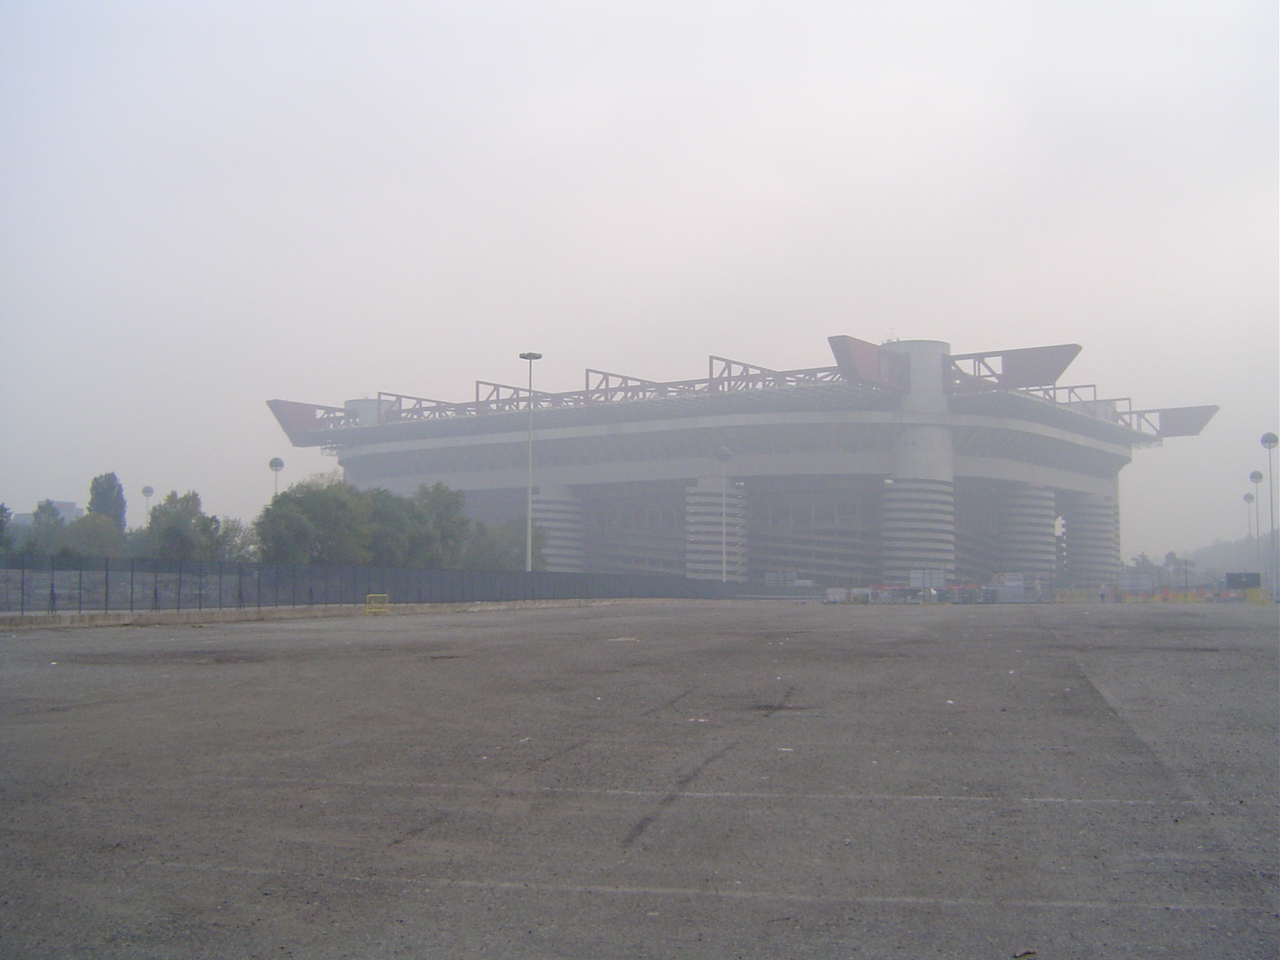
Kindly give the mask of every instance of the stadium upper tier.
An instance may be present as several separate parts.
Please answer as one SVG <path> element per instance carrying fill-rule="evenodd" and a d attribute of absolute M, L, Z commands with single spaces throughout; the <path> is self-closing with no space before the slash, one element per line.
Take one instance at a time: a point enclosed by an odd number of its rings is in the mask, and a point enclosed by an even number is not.
<path fill-rule="evenodd" d="M 1199 433 L 1218 408 L 1209 406 L 1138 410 L 1127 398 L 1102 398 L 1093 385 L 1058 385 L 1080 347 L 1072 344 L 955 355 L 937 340 L 870 343 L 841 335 L 829 338 L 834 366 L 779 371 L 713 356 L 704 379 L 662 382 L 588 369 L 583 390 L 553 393 L 479 380 L 473 401 L 451 402 L 387 393 L 335 407 L 272 399 L 270 407 L 294 446 L 322 446 L 336 453 L 351 483 L 406 492 L 436 480 L 466 492 L 473 511 L 492 520 L 524 515 L 529 433 L 536 449 L 535 519 L 547 534 L 553 568 L 682 571 L 690 575 L 897 582 L 915 570 L 932 569 L 973 581 L 1001 569 L 1082 582 L 1104 581 L 1118 570 L 1115 479 L 1135 447 Z"/>
<path fill-rule="evenodd" d="M 714 356 L 709 357 L 707 378 L 661 382 L 591 369 L 586 370 L 584 390 L 554 393 L 476 380 L 474 401 L 452 402 L 380 391 L 375 399 L 353 400 L 340 407 L 281 400 L 267 402 L 294 446 L 343 446 L 353 431 L 360 431 L 360 441 L 505 431 L 511 424 L 503 415 L 536 413 L 539 427 L 681 418 L 729 413 L 760 413 L 802 410 L 894 410 L 909 386 L 910 370 L 890 345 L 879 347 L 845 336 L 828 338 L 838 365 L 781 371 Z M 1082 348 L 1077 344 L 1060 345 L 950 356 L 945 376 L 952 412 L 1010 416 L 1056 424 L 1139 445 L 1168 436 L 1196 435 L 1219 408 L 1215 406 L 1137 410 L 1128 398 L 1099 399 L 1095 385 L 1057 386 L 1057 380 Z"/>

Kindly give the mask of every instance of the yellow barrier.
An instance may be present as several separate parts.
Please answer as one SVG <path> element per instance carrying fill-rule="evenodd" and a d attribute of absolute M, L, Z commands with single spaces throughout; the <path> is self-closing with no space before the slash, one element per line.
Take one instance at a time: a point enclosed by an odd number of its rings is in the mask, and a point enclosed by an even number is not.
<path fill-rule="evenodd" d="M 1136 593 L 1105 591 L 1105 599 L 1101 598 L 1098 590 L 1058 588 L 1053 592 L 1053 601 L 1060 603 L 1078 603 L 1082 602 L 1095 603 L 1187 603 L 1204 602 L 1212 598 L 1210 592 L 1204 588 L 1197 588 L 1187 591 L 1165 588 L 1157 591 Z M 1269 602 L 1270 594 L 1266 591 L 1254 591 L 1250 590 L 1246 598 L 1253 602 Z M 1255 594 L 1260 594 L 1263 598 L 1255 598 Z"/>
<path fill-rule="evenodd" d="M 1099 602 L 1099 594 L 1097 590 L 1079 589 L 1056 589 L 1053 594 L 1053 602 L 1064 603 Z"/>
<path fill-rule="evenodd" d="M 380 615 L 389 613 L 389 595 L 383 594 L 367 594 L 365 602 L 365 615 Z"/>

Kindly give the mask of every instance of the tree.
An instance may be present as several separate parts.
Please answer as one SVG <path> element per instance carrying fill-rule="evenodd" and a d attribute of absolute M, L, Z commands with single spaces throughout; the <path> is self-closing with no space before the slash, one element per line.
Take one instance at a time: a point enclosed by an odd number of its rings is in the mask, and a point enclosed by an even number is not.
<path fill-rule="evenodd" d="M 1131 559 L 1129 568 L 1133 573 L 1147 575 L 1154 577 L 1158 574 L 1161 568 L 1158 566 L 1144 552 Z"/>
<path fill-rule="evenodd" d="M 100 475 L 91 481 L 88 513 L 104 516 L 110 519 L 122 535 L 126 529 L 126 503 L 123 488 L 114 472 Z"/>
<path fill-rule="evenodd" d="M 255 558 L 257 550 L 256 538 L 252 528 L 238 519 L 229 518 L 222 521 L 220 530 L 218 534 L 214 559 L 221 561 L 249 561 Z"/>
<path fill-rule="evenodd" d="M 0 503 L 0 552 L 8 552 L 12 546 L 12 541 L 8 526 L 13 514 L 5 504 Z"/>
<path fill-rule="evenodd" d="M 423 485 L 410 497 L 402 497 L 386 490 L 376 489 L 363 492 L 370 505 L 372 561 L 376 564 L 441 569 L 457 569 L 460 565 L 473 526 L 463 511 L 464 495 L 438 482 L 430 487 Z"/>
<path fill-rule="evenodd" d="M 385 566 L 410 566 L 410 556 L 431 536 L 422 514 L 412 501 L 383 489 L 373 489 L 362 494 L 368 505 L 370 525 L 369 555 L 372 563 Z"/>
<path fill-rule="evenodd" d="M 371 555 L 371 538 L 370 503 L 354 487 L 332 476 L 322 476 L 304 481 L 275 496 L 255 522 L 254 527 L 260 547 L 262 561 L 270 563 L 316 563 L 359 564 L 369 562 Z"/>
<path fill-rule="evenodd" d="M 426 520 L 422 539 L 414 544 L 410 561 L 413 565 L 441 569 L 455 569 L 460 567 L 472 525 L 464 512 L 464 494 L 439 482 L 431 486 L 421 485 L 411 499 Z"/>
<path fill-rule="evenodd" d="M 78 556 L 89 557 L 119 558 L 123 554 L 124 537 L 122 532 L 111 518 L 101 513 L 87 513 L 66 525 L 64 532 L 65 549 Z"/>
<path fill-rule="evenodd" d="M 384 489 L 361 491 L 343 481 L 340 475 L 328 474 L 310 478 L 275 496 L 253 524 L 263 561 L 274 563 L 372 563 L 384 566 L 516 570 L 524 567 L 524 523 L 517 520 L 495 527 L 472 522 L 465 516 L 463 494 L 440 483 L 421 487 L 409 498 Z M 541 532 L 535 532 L 535 566 L 542 568 Z"/>
<path fill-rule="evenodd" d="M 268 563 L 310 563 L 317 536 L 316 527 L 296 500 L 289 497 L 285 495 L 276 495 L 268 506 L 264 508 L 254 524 L 254 531 L 260 547 L 260 558 Z"/>
<path fill-rule="evenodd" d="M 465 547 L 461 565 L 463 569 L 480 570 L 525 570 L 525 520 L 514 518 L 496 526 L 476 522 Z M 545 542 L 545 534 L 535 526 L 533 540 L 533 569 L 544 569 L 543 546 Z"/>
<path fill-rule="evenodd" d="M 438 482 L 432 486 L 423 485 L 410 497 L 403 497 L 381 488 L 359 493 L 369 503 L 371 528 L 370 541 L 372 563 L 384 565 L 446 569 L 459 567 L 472 526 L 463 511 L 464 495 Z"/>
<path fill-rule="evenodd" d="M 145 553 L 155 559 L 168 562 L 211 561 L 221 559 L 220 552 L 224 540 L 223 523 L 218 517 L 204 514 L 199 494 L 193 490 L 181 495 L 172 490 L 151 512 L 145 538 Z"/>
<path fill-rule="evenodd" d="M 1185 586 L 1189 584 L 1190 570 L 1194 565 L 1185 558 L 1179 557 L 1175 551 L 1169 551 L 1164 558 L 1164 566 L 1169 574 L 1169 583 L 1174 586 Z"/>
<path fill-rule="evenodd" d="M 368 563 L 370 559 L 370 535 L 369 504 L 354 487 L 345 483 L 330 483 L 311 487 L 304 486 L 299 492 L 300 504 L 315 524 L 316 533 L 311 562 L 322 563 L 357 564 Z"/>
<path fill-rule="evenodd" d="M 464 549 L 461 565 L 462 569 L 475 570 L 505 570 L 516 569 L 516 552 L 509 538 L 502 536 L 497 529 L 478 521 L 474 525 Z M 521 553 L 520 566 L 523 566 L 523 558 Z"/>
<path fill-rule="evenodd" d="M 51 500 L 44 500 L 39 502 L 33 516 L 27 541 L 23 552 L 31 556 L 51 556 L 63 547 L 65 522 Z"/>

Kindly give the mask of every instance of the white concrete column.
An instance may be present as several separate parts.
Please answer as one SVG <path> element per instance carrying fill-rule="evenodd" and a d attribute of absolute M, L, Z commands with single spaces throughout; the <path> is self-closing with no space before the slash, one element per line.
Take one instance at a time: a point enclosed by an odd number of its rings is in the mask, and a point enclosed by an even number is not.
<path fill-rule="evenodd" d="M 686 551 L 686 576 L 690 578 L 741 581 L 746 580 L 746 524 L 743 492 L 731 476 L 723 483 L 719 475 L 701 479 L 687 489 L 685 505 Z"/>
<path fill-rule="evenodd" d="M 947 410 L 946 376 L 949 365 L 950 344 L 940 341 L 917 340 L 913 341 L 897 341 L 884 344 L 883 349 L 908 356 L 910 375 L 909 389 L 902 399 L 900 409 L 911 412 L 941 413 Z"/>
<path fill-rule="evenodd" d="M 1055 492 L 1051 489 L 1018 482 L 1003 492 L 1000 507 L 1000 554 L 997 564 L 1001 572 L 1018 572 L 1045 579 L 1052 578 L 1056 571 L 1056 529 L 1057 507 Z"/>
<path fill-rule="evenodd" d="M 585 572 L 585 519 L 583 507 L 569 487 L 545 485 L 535 488 L 532 504 L 533 523 L 546 537 L 543 553 L 548 572 Z"/>
<path fill-rule="evenodd" d="M 1067 579 L 1072 585 L 1093 587 L 1117 579 L 1121 569 L 1119 543 L 1118 496 L 1075 493 L 1062 494 L 1059 503 L 1065 526 L 1065 544 Z"/>
<path fill-rule="evenodd" d="M 884 583 L 906 585 L 909 581 L 911 572 L 917 570 L 944 570 L 947 578 L 955 577 L 955 533 L 953 484 L 945 481 L 910 479 L 894 479 L 884 490 L 881 500 L 882 562 Z"/>
<path fill-rule="evenodd" d="M 943 570 L 948 578 L 955 577 L 955 535 L 953 450 L 950 430 L 941 426 L 920 425 L 904 427 L 892 445 L 892 475 L 886 483 L 881 498 L 882 574 L 886 584 L 907 584 L 913 570 Z M 910 387 L 899 408 L 906 412 L 943 414 L 947 410 L 945 375 L 951 348 L 941 341 L 904 341 L 886 344 L 884 348 L 907 354 L 910 364 Z"/>

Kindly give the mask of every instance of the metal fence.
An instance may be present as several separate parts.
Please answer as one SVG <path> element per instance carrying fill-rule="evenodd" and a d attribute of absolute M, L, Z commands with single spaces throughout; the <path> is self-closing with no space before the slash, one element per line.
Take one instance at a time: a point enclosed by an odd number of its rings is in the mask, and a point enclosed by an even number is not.
<path fill-rule="evenodd" d="M 728 596 L 725 583 L 664 575 L 651 575 L 409 569 L 363 566 L 278 565 L 245 563 L 166 563 L 142 560 L 85 559 L 37 564 L 0 560 L 0 612 L 21 614 L 220 609 L 363 604 L 368 594 L 386 594 L 391 604 L 406 604 L 556 599 L 657 598 L 713 599 Z"/>

